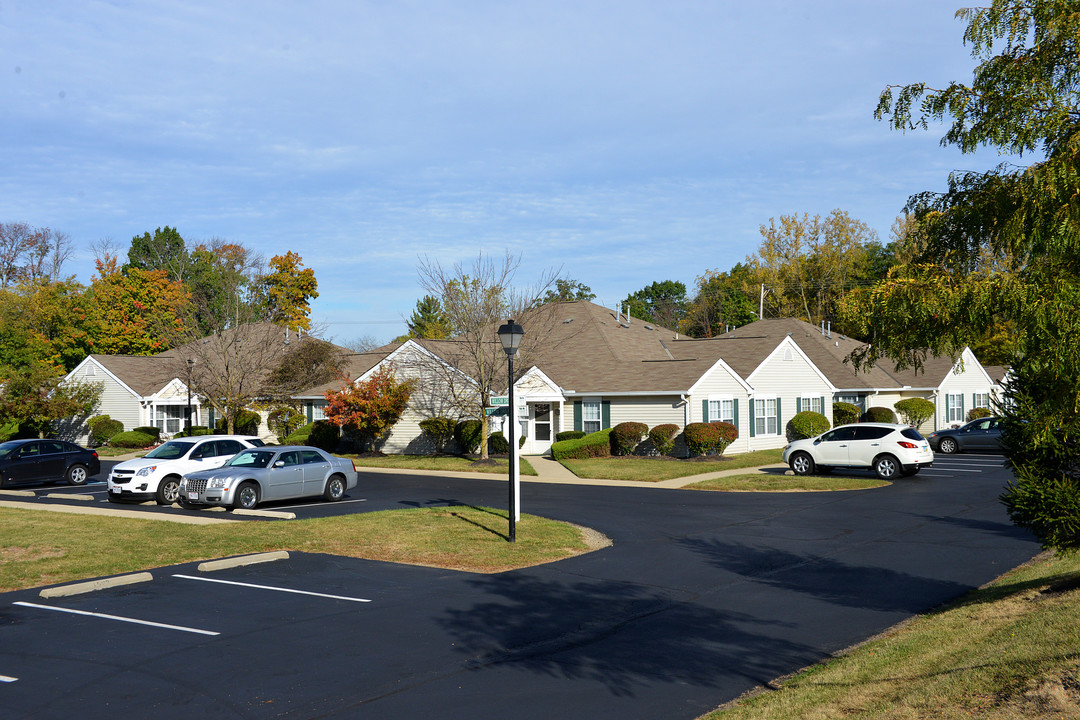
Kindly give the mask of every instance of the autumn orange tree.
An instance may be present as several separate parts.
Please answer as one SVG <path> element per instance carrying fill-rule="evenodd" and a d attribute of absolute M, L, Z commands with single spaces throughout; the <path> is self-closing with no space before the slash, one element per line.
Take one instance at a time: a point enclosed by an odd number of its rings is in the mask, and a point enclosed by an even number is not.
<path fill-rule="evenodd" d="M 318 297 L 316 277 L 312 268 L 303 268 L 302 257 L 296 253 L 290 251 L 283 255 L 274 256 L 269 263 L 270 272 L 262 279 L 262 287 L 270 320 L 295 330 L 310 330 L 309 314 L 310 310 L 309 301 Z"/>
<path fill-rule="evenodd" d="M 119 268 L 115 256 L 96 260 L 97 273 L 88 292 L 87 316 L 93 351 L 99 353 L 145 355 L 156 354 L 171 347 L 171 337 L 184 328 L 183 318 L 190 301 L 190 293 L 183 284 L 169 279 L 166 270 L 145 270 L 135 267 Z"/>
<path fill-rule="evenodd" d="M 342 378 L 345 385 L 341 391 L 326 391 L 327 405 L 324 412 L 326 418 L 340 427 L 354 430 L 360 437 L 363 447 L 375 447 L 386 435 L 404 412 L 411 396 L 414 384 L 411 380 L 399 381 L 392 367 L 384 366 L 370 376 L 367 380 L 352 382 L 347 378 Z"/>

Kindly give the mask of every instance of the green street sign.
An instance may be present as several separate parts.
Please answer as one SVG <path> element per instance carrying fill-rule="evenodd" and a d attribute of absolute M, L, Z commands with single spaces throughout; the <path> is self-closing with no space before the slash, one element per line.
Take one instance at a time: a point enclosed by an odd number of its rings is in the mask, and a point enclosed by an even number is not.
<path fill-rule="evenodd" d="M 484 409 L 485 415 L 490 416 L 507 416 L 509 413 L 509 407 L 489 407 Z"/>
<path fill-rule="evenodd" d="M 504 407 L 509 405 L 509 395 L 505 396 L 491 396 L 490 403 L 493 406 L 502 406 Z"/>

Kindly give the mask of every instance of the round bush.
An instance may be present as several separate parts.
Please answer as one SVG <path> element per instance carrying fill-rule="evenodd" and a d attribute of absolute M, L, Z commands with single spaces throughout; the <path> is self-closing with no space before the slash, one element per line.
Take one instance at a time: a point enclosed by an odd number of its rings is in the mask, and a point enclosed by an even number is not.
<path fill-rule="evenodd" d="M 684 428 L 683 435 L 687 447 L 692 455 L 704 455 L 715 448 L 719 440 L 719 429 L 711 423 L 690 423 Z"/>
<path fill-rule="evenodd" d="M 459 421 L 455 426 L 454 431 L 454 438 L 458 445 L 461 453 L 466 454 L 472 454 L 478 449 L 481 441 L 482 425 L 480 420 L 472 419 Z"/>
<path fill-rule="evenodd" d="M 189 432 L 183 430 L 175 434 L 174 437 L 175 438 L 202 436 L 213 434 L 212 430 L 205 426 L 192 426 L 190 434 Z"/>
<path fill-rule="evenodd" d="M 270 412 L 267 418 L 267 426 L 275 435 L 280 443 L 291 434 L 306 424 L 306 415 L 297 408 L 285 405 L 276 408 Z"/>
<path fill-rule="evenodd" d="M 90 419 L 88 423 L 91 433 L 95 445 L 103 445 L 109 442 L 110 439 L 118 433 L 124 430 L 123 423 L 117 420 L 113 420 L 107 415 L 101 415 Z"/>
<path fill-rule="evenodd" d="M 851 403 L 843 402 L 833 402 L 833 426 L 852 424 L 857 422 L 861 414 L 859 407 Z"/>
<path fill-rule="evenodd" d="M 332 422 L 325 420 L 320 420 L 313 423 L 305 444 L 319 448 L 328 452 L 334 452 L 337 448 L 340 436 L 340 428 Z"/>
<path fill-rule="evenodd" d="M 717 441 L 714 447 L 718 454 L 722 455 L 726 449 L 738 436 L 738 430 L 736 426 L 731 423 L 720 421 L 713 421 L 709 423 L 716 427 L 717 433 Z"/>
<path fill-rule="evenodd" d="M 571 430 L 558 432 L 555 437 L 557 443 L 568 440 L 584 438 L 588 434 L 583 431 Z"/>
<path fill-rule="evenodd" d="M 488 448 L 489 454 L 501 455 L 505 454 L 509 454 L 510 446 L 502 431 L 497 431 L 490 434 L 488 440 Z"/>
<path fill-rule="evenodd" d="M 860 422 L 890 423 L 895 424 L 897 420 L 896 416 L 891 409 L 878 406 L 868 408 L 866 412 L 860 417 Z"/>
<path fill-rule="evenodd" d="M 447 441 L 453 436 L 455 427 L 455 422 L 449 418 L 436 416 L 422 420 L 419 424 L 421 431 L 431 439 L 437 452 L 442 452 Z"/>
<path fill-rule="evenodd" d="M 894 405 L 897 414 L 908 424 L 914 427 L 918 427 L 933 416 L 935 412 L 935 407 L 932 402 L 924 398 L 908 398 L 897 402 Z"/>
<path fill-rule="evenodd" d="M 620 456 L 631 455 L 650 430 L 646 424 L 637 422 L 623 422 L 614 426 L 610 435 L 612 444 L 612 454 Z"/>
<path fill-rule="evenodd" d="M 802 411 L 793 416 L 787 425 L 787 439 L 791 441 L 814 437 L 830 429 L 830 425 L 827 418 L 823 414 L 812 411 Z"/>
<path fill-rule="evenodd" d="M 156 438 L 148 434 L 134 431 L 116 433 L 110 440 L 110 445 L 122 448 L 145 448 L 151 446 L 156 442 Z"/>
<path fill-rule="evenodd" d="M 674 424 L 662 424 L 656 426 L 649 431 L 649 438 L 657 452 L 661 455 L 669 455 L 673 450 L 676 438 L 680 428 Z"/>
<path fill-rule="evenodd" d="M 285 438 L 281 443 L 285 445 L 308 445 L 309 438 L 314 428 L 315 423 L 309 423 L 296 430 Z"/>
<path fill-rule="evenodd" d="M 141 426 L 133 429 L 133 432 L 141 433 L 152 436 L 155 442 L 160 439 L 160 429 L 153 426 Z"/>
<path fill-rule="evenodd" d="M 969 412 L 967 416 L 968 421 L 970 421 L 985 417 L 989 417 L 993 414 L 986 408 L 972 408 Z"/>

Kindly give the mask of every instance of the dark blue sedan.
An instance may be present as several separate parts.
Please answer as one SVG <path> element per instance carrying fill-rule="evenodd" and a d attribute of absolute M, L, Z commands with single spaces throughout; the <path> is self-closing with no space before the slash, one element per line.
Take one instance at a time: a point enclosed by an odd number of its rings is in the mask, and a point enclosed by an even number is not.
<path fill-rule="evenodd" d="M 23 439 L 0 442 L 0 487 L 7 487 L 14 484 L 66 480 L 72 485 L 83 485 L 93 476 L 100 472 L 100 462 L 97 452 L 66 441 L 53 439 Z"/>
<path fill-rule="evenodd" d="M 932 433 L 928 438 L 934 450 L 946 454 L 951 454 L 956 452 L 977 450 L 986 451 L 998 451 L 1002 450 L 1001 441 L 1001 432 L 1000 417 L 984 417 L 969 422 L 961 427 L 943 430 Z"/>

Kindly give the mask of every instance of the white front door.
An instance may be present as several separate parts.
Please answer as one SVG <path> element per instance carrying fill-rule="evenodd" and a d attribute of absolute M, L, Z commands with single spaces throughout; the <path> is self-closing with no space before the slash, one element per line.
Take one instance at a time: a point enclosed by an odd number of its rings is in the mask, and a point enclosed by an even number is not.
<path fill-rule="evenodd" d="M 553 418 L 552 407 L 550 403 L 532 403 L 530 407 L 530 417 L 528 439 L 530 451 L 534 453 L 543 453 L 549 449 L 553 439 Z"/>

